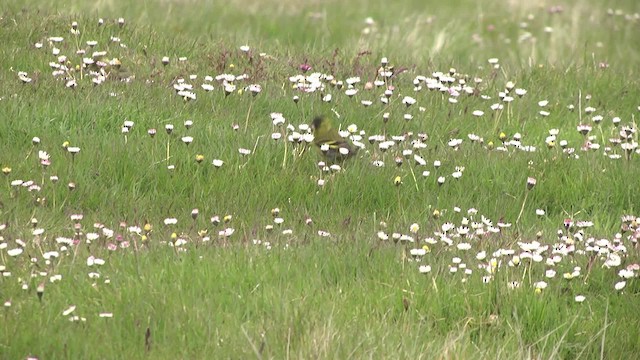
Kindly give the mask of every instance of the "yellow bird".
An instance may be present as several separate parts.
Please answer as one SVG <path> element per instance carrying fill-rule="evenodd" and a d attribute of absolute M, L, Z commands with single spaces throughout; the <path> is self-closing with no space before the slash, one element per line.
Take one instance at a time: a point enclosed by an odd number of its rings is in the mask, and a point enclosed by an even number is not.
<path fill-rule="evenodd" d="M 331 120 L 325 116 L 318 116 L 314 118 L 311 126 L 314 137 L 314 143 L 326 159 L 332 162 L 343 161 L 352 156 L 356 153 L 357 149 L 348 143 L 345 139 L 341 137 L 337 130 L 333 128 Z"/>

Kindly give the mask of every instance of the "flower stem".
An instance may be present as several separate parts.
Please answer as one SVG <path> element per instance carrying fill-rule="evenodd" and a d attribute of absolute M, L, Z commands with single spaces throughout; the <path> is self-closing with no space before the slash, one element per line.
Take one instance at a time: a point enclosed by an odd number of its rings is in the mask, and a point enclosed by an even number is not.
<path fill-rule="evenodd" d="M 516 225 L 518 224 L 523 213 L 528 196 L 529 192 L 528 190 L 525 194 L 525 195 L 520 211 L 516 220 Z"/>

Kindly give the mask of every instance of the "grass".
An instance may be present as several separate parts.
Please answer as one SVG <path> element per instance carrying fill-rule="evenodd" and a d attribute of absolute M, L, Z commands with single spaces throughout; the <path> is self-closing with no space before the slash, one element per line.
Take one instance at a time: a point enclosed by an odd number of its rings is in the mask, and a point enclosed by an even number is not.
<path fill-rule="evenodd" d="M 336 2 L 212 2 L 34 1 L 28 4 L 9 0 L 0 5 L 0 104 L 4 118 L 0 122 L 0 188 L 0 298 L 4 303 L 0 342 L 0 358 L 507 358 L 632 358 L 637 354 L 640 320 L 635 310 L 638 299 L 638 152 L 621 146 L 637 146 L 638 88 L 638 4 L 629 0 L 610 10 L 606 1 L 573 1 L 560 7 L 499 1 L 434 3 Z M 336 127 L 358 126 L 348 136 L 365 147 L 338 171 L 323 169 L 321 155 L 309 144 L 287 140 L 319 114 L 331 115 Z M 119 59 L 122 67 L 106 66 L 107 80 L 96 86 L 76 50 L 107 50 L 106 60 Z M 334 76 L 344 87 L 324 81 L 324 90 L 306 93 L 295 88 L 289 77 L 303 74 L 309 84 L 314 71 Z M 377 79 L 383 56 L 394 65 L 395 74 L 381 87 L 365 85 Z M 233 80 L 236 89 L 225 96 L 222 81 L 204 79 L 222 74 L 248 74 L 248 80 Z M 405 136 L 385 152 L 370 135 Z M 187 101 L 175 93 L 180 80 L 194 85 L 195 100 Z M 50 65 L 67 55 L 69 70 L 54 79 Z M 354 96 L 345 95 L 347 78 L 359 76 Z M 434 92 L 420 75 L 452 90 Z M 271 113 L 282 113 L 286 123 L 274 126 Z M 394 86 L 386 104 L 379 101 L 386 87 Z M 450 74 L 459 86 L 448 84 L 437 73 Z M 262 91 L 253 97 L 248 85 L 260 84 Z M 78 21 L 79 36 L 69 33 L 72 21 Z M 586 123 L 592 127 L 586 136 L 576 128 Z M 404 96 L 415 98 L 416 105 L 403 105 Z M 200 87 L 205 82 L 215 87 L 210 93 Z M 412 157 L 415 153 L 427 161 L 423 166 Z M 64 87 L 72 78 L 78 83 L 74 89 Z M 53 36 L 64 36 L 62 43 L 49 42 Z M 463 142 L 455 148 L 448 143 L 454 138 Z M 460 80 L 474 89 L 467 95 Z M 134 122 L 124 134 L 125 120 Z M 416 77 L 423 89 L 413 89 Z"/>

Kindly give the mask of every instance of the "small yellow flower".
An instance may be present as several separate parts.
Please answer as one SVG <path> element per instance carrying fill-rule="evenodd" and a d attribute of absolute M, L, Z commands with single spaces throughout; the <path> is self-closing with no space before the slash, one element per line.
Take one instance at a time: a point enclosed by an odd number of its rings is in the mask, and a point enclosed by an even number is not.
<path fill-rule="evenodd" d="M 152 225 L 150 223 L 146 223 L 143 228 L 145 232 L 150 232 L 152 229 Z"/>
<path fill-rule="evenodd" d="M 229 64 L 229 68 L 232 69 L 236 68 L 234 67 L 236 66 L 232 63 L 233 64 Z"/>
<path fill-rule="evenodd" d="M 204 156 L 200 154 L 197 154 L 195 157 L 196 162 L 200 163 L 204 160 Z"/>
<path fill-rule="evenodd" d="M 229 223 L 232 219 L 232 215 L 227 215 L 225 216 L 224 216 L 223 220 L 225 223 Z"/>
<path fill-rule="evenodd" d="M 143 243 L 144 243 L 148 241 L 148 237 L 147 236 L 143 234 L 141 237 L 142 244 Z"/>
<path fill-rule="evenodd" d="M 514 256 L 512 259 L 512 264 L 513 262 L 514 266 L 518 266 L 520 264 L 520 260 L 521 261 L 519 256 Z"/>
<path fill-rule="evenodd" d="M 426 251 L 426 253 L 430 253 L 431 251 L 428 245 L 424 245 L 423 244 L 422 249 Z"/>
<path fill-rule="evenodd" d="M 564 279 L 570 280 L 574 277 L 572 273 L 571 273 L 568 272 L 563 274 Z"/>
<path fill-rule="evenodd" d="M 402 183 L 402 178 L 400 176 L 396 176 L 393 181 L 396 186 L 400 186 Z"/>
<path fill-rule="evenodd" d="M 69 147 L 70 143 L 69 141 L 65 141 L 64 143 L 63 141 L 62 147 L 63 149 L 67 149 Z"/>
<path fill-rule="evenodd" d="M 11 174 L 12 169 L 9 167 L 3 167 L 2 170 L 3 174 L 8 175 L 10 172 Z"/>
<path fill-rule="evenodd" d="M 547 142 L 548 149 L 549 148 L 554 148 L 556 146 L 556 142 L 554 141 L 551 141 Z"/>
<path fill-rule="evenodd" d="M 171 235 L 171 239 L 175 241 L 177 239 L 177 235 L 174 231 Z"/>
<path fill-rule="evenodd" d="M 536 294 L 540 294 L 542 293 L 542 289 L 540 288 L 535 288 L 534 293 Z"/>
<path fill-rule="evenodd" d="M 494 146 L 494 145 L 493 141 L 489 141 L 487 145 L 488 150 L 493 150 Z"/>
<path fill-rule="evenodd" d="M 507 137 L 507 135 L 503 132 L 502 131 L 499 135 L 499 139 L 503 142 L 506 141 Z"/>
<path fill-rule="evenodd" d="M 203 229 L 198 231 L 198 235 L 201 237 L 205 237 L 203 236 L 207 235 L 208 231 L 207 229 Z"/>
<path fill-rule="evenodd" d="M 432 215 L 434 219 L 438 219 L 440 216 L 440 211 L 437 209 L 435 209 L 432 214 Z"/>

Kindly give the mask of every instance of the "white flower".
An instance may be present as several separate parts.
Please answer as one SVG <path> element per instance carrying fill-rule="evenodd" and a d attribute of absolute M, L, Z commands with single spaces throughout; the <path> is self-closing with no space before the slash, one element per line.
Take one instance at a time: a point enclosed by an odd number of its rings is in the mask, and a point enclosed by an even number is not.
<path fill-rule="evenodd" d="M 59 257 L 59 253 L 56 251 L 49 251 L 51 252 L 46 252 L 43 254 L 43 258 L 46 260 L 50 260 L 52 258 L 57 258 Z"/>
<path fill-rule="evenodd" d="M 431 266 L 427 265 L 421 265 L 419 268 L 419 272 L 423 274 L 425 274 L 431 272 Z"/>
<path fill-rule="evenodd" d="M 609 267 L 607 268 L 615 267 L 619 266 L 621 264 L 622 260 L 620 256 L 614 253 L 610 253 L 607 258 L 604 264 L 604 266 Z"/>
<path fill-rule="evenodd" d="M 402 103 L 406 105 L 408 107 L 416 103 L 416 99 L 413 98 L 409 96 L 405 96 L 402 101 Z"/>
<path fill-rule="evenodd" d="M 586 297 L 582 295 L 579 295 L 575 296 L 575 301 L 579 303 L 581 303 L 585 301 Z"/>
<path fill-rule="evenodd" d="M 45 151 L 39 150 L 38 155 L 40 160 L 44 160 L 45 161 L 50 159 L 50 155 Z"/>
<path fill-rule="evenodd" d="M 12 257 L 15 257 L 23 253 L 23 249 L 19 247 L 17 248 L 11 249 L 7 251 L 7 254 Z"/>
<path fill-rule="evenodd" d="M 361 81 L 360 77 L 351 77 L 349 78 L 348 78 L 344 81 L 349 85 L 353 85 L 360 82 Z"/>
<path fill-rule="evenodd" d="M 547 283 L 543 281 L 540 281 L 533 284 L 536 289 L 544 289 L 546 288 L 548 284 Z"/>
<path fill-rule="evenodd" d="M 618 276 L 624 279 L 629 279 L 634 277 L 635 275 L 634 271 L 632 270 L 626 269 L 622 269 L 618 272 Z"/>
<path fill-rule="evenodd" d="M 236 230 L 232 228 L 229 228 L 219 231 L 219 236 L 226 237 L 230 237 L 235 231 Z"/>
<path fill-rule="evenodd" d="M 76 308 L 76 306 L 75 305 L 71 305 L 71 306 L 64 310 L 62 314 L 63 316 L 67 316 L 74 312 Z"/>
<path fill-rule="evenodd" d="M 250 86 L 249 84 L 248 90 L 255 95 L 256 94 L 260 93 L 262 89 L 260 84 L 252 84 Z"/>
<path fill-rule="evenodd" d="M 422 248 L 415 248 L 410 250 L 410 254 L 415 257 L 420 257 L 426 255 L 426 250 Z"/>
<path fill-rule="evenodd" d="M 177 224 L 177 221 L 179 221 L 175 218 L 167 218 L 165 219 L 164 220 L 164 224 L 167 225 L 173 225 Z"/>
<path fill-rule="evenodd" d="M 451 139 L 448 143 L 449 146 L 453 148 L 457 148 L 463 141 L 462 139 Z"/>
<path fill-rule="evenodd" d="M 224 90 L 227 94 L 234 92 L 236 89 L 236 85 L 230 83 L 226 83 L 226 81 L 223 86 Z"/>
<path fill-rule="evenodd" d="M 408 235 L 404 235 L 404 234 L 400 236 L 399 239 L 400 242 L 411 242 L 411 243 L 415 242 L 415 239 L 412 237 Z"/>
<path fill-rule="evenodd" d="M 614 287 L 618 291 L 623 289 L 626 285 L 626 281 L 621 281 L 617 283 L 616 283 Z"/>
<path fill-rule="evenodd" d="M 443 233 L 446 233 L 451 230 L 455 229 L 455 225 L 452 223 L 448 222 L 443 224 L 442 223 L 441 229 Z"/>

